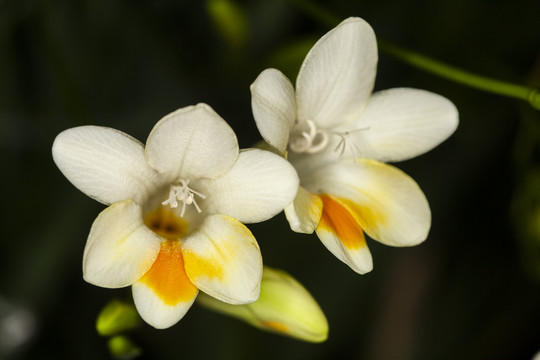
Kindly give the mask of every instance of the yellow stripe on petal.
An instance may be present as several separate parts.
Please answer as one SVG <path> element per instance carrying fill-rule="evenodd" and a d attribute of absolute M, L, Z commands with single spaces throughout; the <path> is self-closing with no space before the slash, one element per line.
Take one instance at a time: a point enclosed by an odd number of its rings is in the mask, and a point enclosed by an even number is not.
<path fill-rule="evenodd" d="M 323 202 L 323 212 L 318 226 L 317 231 L 328 231 L 334 233 L 345 247 L 350 250 L 358 249 L 358 248 L 366 246 L 365 237 L 361 226 L 358 220 L 344 204 L 342 199 L 338 199 L 328 195 L 324 194 L 320 196 Z"/>
<path fill-rule="evenodd" d="M 200 290 L 222 301 L 234 304 L 243 304 L 253 302 L 258 298 L 262 273 L 262 259 L 257 242 L 248 228 L 237 220 L 229 216 L 213 214 L 206 217 L 203 223 L 199 225 L 198 230 L 190 234 L 183 240 L 182 249 L 185 261 L 187 274 L 192 283 Z"/>
<path fill-rule="evenodd" d="M 366 159 L 353 160 L 344 160 L 330 164 L 308 176 L 309 188 L 317 190 L 332 197 L 348 210 L 369 237 L 384 244 L 392 246 L 411 246 L 419 244 L 427 238 L 431 221 L 431 214 L 427 200 L 416 182 L 407 175 L 395 167 L 375 161 Z"/>
<path fill-rule="evenodd" d="M 171 240 L 167 240 L 161 243 L 161 249 L 156 260 L 151 269 L 139 280 L 151 289 L 165 304 L 173 306 L 181 302 L 191 301 L 196 296 L 198 289 L 191 282 L 187 276 L 185 271 L 181 245 L 179 241 Z"/>
<path fill-rule="evenodd" d="M 387 225 L 387 218 L 384 213 L 376 211 L 373 207 L 362 206 L 350 200 L 341 198 L 339 200 L 348 210 L 360 225 L 363 229 L 367 230 L 369 228 L 377 237 L 379 234 L 379 228 Z"/>
<path fill-rule="evenodd" d="M 222 279 L 224 275 L 223 270 L 219 263 L 212 258 L 206 258 L 201 256 L 201 255 L 189 250 L 185 250 L 183 254 L 186 260 L 190 267 L 190 273 L 194 273 L 193 278 L 203 277 L 214 278 Z"/>

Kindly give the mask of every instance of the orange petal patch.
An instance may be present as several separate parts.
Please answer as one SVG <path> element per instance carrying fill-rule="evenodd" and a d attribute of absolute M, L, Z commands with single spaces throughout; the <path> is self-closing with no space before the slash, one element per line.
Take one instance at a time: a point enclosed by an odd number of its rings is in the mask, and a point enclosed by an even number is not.
<path fill-rule="evenodd" d="M 272 321 L 261 321 L 262 326 L 263 326 L 274 331 L 281 333 L 288 333 L 289 329 L 288 326 L 280 322 Z"/>
<path fill-rule="evenodd" d="M 154 292 L 165 304 L 173 306 L 179 303 L 191 300 L 196 296 L 198 289 L 191 283 L 186 274 L 184 266 L 184 260 L 182 254 L 180 241 L 172 240 L 169 239 L 161 243 L 161 249 L 156 260 L 150 270 L 139 280 L 153 290 Z"/>
<path fill-rule="evenodd" d="M 364 233 L 360 224 L 348 208 L 344 205 L 342 201 L 335 198 L 329 195 L 323 194 L 320 196 L 323 201 L 323 212 L 318 226 L 318 230 L 320 229 L 334 233 L 340 240 L 347 249 L 352 250 L 366 246 Z"/>

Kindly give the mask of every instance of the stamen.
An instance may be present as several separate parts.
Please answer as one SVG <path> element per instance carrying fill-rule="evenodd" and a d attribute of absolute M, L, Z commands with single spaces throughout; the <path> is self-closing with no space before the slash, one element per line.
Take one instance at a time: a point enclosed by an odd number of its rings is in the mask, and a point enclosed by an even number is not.
<path fill-rule="evenodd" d="M 339 157 L 343 156 L 348 144 L 350 146 L 351 154 L 354 159 L 356 157 L 355 150 L 357 154 L 361 153 L 361 152 L 357 145 L 353 142 L 347 142 L 347 137 L 352 133 L 360 131 L 369 130 L 370 126 L 362 128 L 341 132 L 332 132 L 333 135 L 338 136 L 340 140 L 334 149 L 335 152 L 339 152 Z"/>
<path fill-rule="evenodd" d="M 206 199 L 205 195 L 192 189 L 188 186 L 190 181 L 189 179 L 185 180 L 180 180 L 180 185 L 172 185 L 169 192 L 169 197 L 160 204 L 164 205 L 168 205 L 172 208 L 178 208 L 178 201 L 182 202 L 182 208 L 180 216 L 183 217 L 186 209 L 186 205 L 194 205 L 198 213 L 201 213 L 202 211 L 195 199 L 195 195 L 199 196 L 202 199 Z"/>

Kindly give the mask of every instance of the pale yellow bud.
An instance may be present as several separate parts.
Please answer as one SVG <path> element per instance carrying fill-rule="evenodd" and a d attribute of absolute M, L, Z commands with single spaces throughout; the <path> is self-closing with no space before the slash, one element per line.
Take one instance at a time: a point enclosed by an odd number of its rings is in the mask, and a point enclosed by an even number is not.
<path fill-rule="evenodd" d="M 197 299 L 200 304 L 215 311 L 238 318 L 260 329 L 277 333 L 310 342 L 322 342 L 326 340 L 328 335 L 328 323 L 322 311 L 316 301 L 300 283 L 288 274 L 281 270 L 264 267 L 259 300 L 253 303 L 244 305 L 233 305 L 222 302 L 204 294 L 200 293 Z"/>

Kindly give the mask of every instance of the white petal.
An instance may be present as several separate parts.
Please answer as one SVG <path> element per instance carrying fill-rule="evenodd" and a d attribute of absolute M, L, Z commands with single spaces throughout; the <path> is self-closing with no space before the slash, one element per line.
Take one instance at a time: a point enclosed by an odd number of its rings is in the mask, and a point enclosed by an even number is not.
<path fill-rule="evenodd" d="M 150 168 L 146 161 L 142 144 L 123 132 L 110 128 L 91 126 L 83 126 L 65 130 L 56 137 L 52 149 L 53 159 L 64 175 L 80 190 L 89 196 L 105 204 L 109 205 L 115 202 L 128 199 L 133 199 L 139 202 L 154 188 L 157 177 L 155 171 Z"/>
<path fill-rule="evenodd" d="M 99 214 L 93 224 L 85 248 L 83 260 L 83 276 L 86 281 L 95 285 L 108 288 L 118 288 L 130 285 L 142 277 L 151 267 L 159 252 L 161 239 L 144 225 L 140 206 L 130 200 L 126 200 L 113 204 Z"/>
<path fill-rule="evenodd" d="M 340 162 L 329 165 L 312 174 L 306 181 L 305 187 L 309 190 L 318 193 L 328 194 L 338 198 L 356 218 L 364 230 L 370 237 L 387 245 L 396 246 L 410 246 L 419 244 L 426 239 L 431 223 L 431 215 L 428 203 L 423 193 L 414 180 L 395 167 L 374 161 L 363 159 L 359 159 L 354 162 Z"/>
<path fill-rule="evenodd" d="M 172 326 L 182 318 L 192 305 L 199 291 L 190 281 L 185 271 L 181 243 L 177 240 L 166 240 L 161 243 L 161 248 L 159 254 L 152 267 L 140 280 L 133 285 L 132 290 L 135 304 L 141 316 L 146 322 L 155 327 L 161 329 Z"/>
<path fill-rule="evenodd" d="M 257 242 L 247 227 L 233 218 L 223 215 L 211 215 L 206 218 L 197 231 L 187 236 L 183 245 L 183 251 L 186 273 L 193 284 L 206 293 L 222 301 L 233 304 L 242 304 L 254 302 L 259 297 L 260 285 L 262 274 L 262 259 Z"/>
<path fill-rule="evenodd" d="M 321 217 L 323 205 L 321 198 L 317 195 L 306 190 L 300 186 L 297 194 L 293 202 L 285 208 L 285 214 L 292 230 L 296 232 L 310 234 L 316 229 Z"/>
<path fill-rule="evenodd" d="M 357 118 L 365 106 L 373 88 L 376 73 L 377 55 L 377 47 L 374 32 L 368 23 L 359 18 L 349 18 L 321 38 L 310 51 L 303 63 L 296 82 L 297 98 L 297 115 L 300 120 L 311 120 L 323 128 L 330 128 L 338 124 Z"/>
<path fill-rule="evenodd" d="M 415 157 L 432 149 L 449 137 L 456 130 L 458 123 L 458 113 L 456 107 L 447 99 L 439 95 L 427 91 L 408 88 L 396 88 L 374 93 L 367 107 L 357 122 L 359 128 L 367 128 L 366 130 L 353 132 L 354 147 L 359 151 L 359 156 L 384 161 L 400 161 Z"/>
<path fill-rule="evenodd" d="M 289 138 L 289 132 L 296 118 L 296 105 L 294 87 L 287 77 L 278 70 L 274 69 L 265 69 L 257 78 L 250 88 L 252 96 L 252 109 L 254 118 L 258 129 L 265 141 L 283 153 L 286 149 Z"/>
<path fill-rule="evenodd" d="M 201 177 L 214 178 L 221 176 L 231 168 L 238 155 L 238 146 L 236 135 L 227 123 L 206 104 L 199 104 L 180 109 L 166 116 L 158 122 L 148 137 L 146 148 L 146 153 L 149 164 L 157 170 L 165 174 L 169 180 L 180 179 L 192 179 Z"/>
<path fill-rule="evenodd" d="M 197 296 L 194 296 L 190 301 L 180 302 L 174 305 L 165 304 L 159 296 L 150 288 L 145 284 L 141 282 L 137 282 L 132 287 L 132 293 L 137 310 L 144 321 L 155 328 L 160 329 L 169 328 L 183 318 L 192 305 Z"/>
<path fill-rule="evenodd" d="M 339 199 L 333 197 L 328 195 L 322 195 L 321 198 L 323 202 L 323 212 L 316 231 L 319 238 L 329 251 L 359 274 L 364 274 L 372 270 L 373 264 L 371 254 L 366 243 L 362 227 L 360 222 Z"/>
<path fill-rule="evenodd" d="M 298 177 L 292 165 L 280 156 L 267 151 L 256 149 L 241 151 L 236 163 L 229 173 L 216 180 L 200 181 L 200 191 L 206 195 L 205 205 L 210 213 L 215 213 L 228 215 L 245 223 L 258 222 L 266 220 L 280 212 L 294 200 L 298 187 Z"/>

